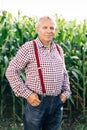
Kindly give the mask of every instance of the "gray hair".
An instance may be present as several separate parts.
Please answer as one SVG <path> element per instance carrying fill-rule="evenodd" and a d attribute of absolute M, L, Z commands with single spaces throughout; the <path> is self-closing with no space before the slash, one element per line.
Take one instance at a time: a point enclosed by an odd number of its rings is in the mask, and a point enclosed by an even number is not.
<path fill-rule="evenodd" d="M 37 22 L 37 26 L 36 24 L 37 28 L 41 23 L 42 20 L 47 19 L 52 21 L 56 29 L 56 23 L 51 17 L 47 16 L 44 16 L 40 18 L 39 19 Z"/>

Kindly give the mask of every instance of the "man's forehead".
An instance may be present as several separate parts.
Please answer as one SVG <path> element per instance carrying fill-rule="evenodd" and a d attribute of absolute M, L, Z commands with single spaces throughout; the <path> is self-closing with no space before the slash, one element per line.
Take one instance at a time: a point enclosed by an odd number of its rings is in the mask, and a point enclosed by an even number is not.
<path fill-rule="evenodd" d="M 50 24 L 53 24 L 51 25 L 56 27 L 56 23 L 52 20 L 54 19 L 49 18 L 51 17 L 45 16 L 41 18 L 38 20 L 37 26 L 41 26 L 42 25 L 40 24 L 47 25 L 48 22 L 50 22 Z"/>

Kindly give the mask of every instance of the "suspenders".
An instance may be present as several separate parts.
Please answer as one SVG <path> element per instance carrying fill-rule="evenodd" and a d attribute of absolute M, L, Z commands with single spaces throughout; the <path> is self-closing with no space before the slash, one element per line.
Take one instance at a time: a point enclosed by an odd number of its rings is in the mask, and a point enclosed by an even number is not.
<path fill-rule="evenodd" d="M 40 60 L 39 59 L 37 46 L 35 41 L 33 41 L 34 49 L 35 54 L 37 63 L 38 70 L 40 81 L 42 88 L 43 95 L 47 94 L 46 93 L 46 91 L 43 79 L 42 71 L 40 65 Z M 60 55 L 60 51 L 58 45 L 56 45 L 57 50 L 59 53 Z"/>
<path fill-rule="evenodd" d="M 60 55 L 60 50 L 57 44 L 56 46 L 57 50 L 59 53 Z"/>
<path fill-rule="evenodd" d="M 46 92 L 44 83 L 43 78 L 42 71 L 40 67 L 40 63 L 39 59 L 38 52 L 37 48 L 36 43 L 37 42 L 33 41 L 35 54 L 37 63 L 38 71 L 40 79 L 41 87 L 42 85 L 42 91 L 44 95 Z"/>

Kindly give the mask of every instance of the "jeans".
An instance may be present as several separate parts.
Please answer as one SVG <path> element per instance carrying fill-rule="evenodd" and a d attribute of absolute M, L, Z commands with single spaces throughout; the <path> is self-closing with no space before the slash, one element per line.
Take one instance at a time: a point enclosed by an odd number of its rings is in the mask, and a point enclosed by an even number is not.
<path fill-rule="evenodd" d="M 60 130 L 61 126 L 62 117 L 63 113 L 63 104 L 60 98 L 60 96 L 44 96 L 46 97 L 39 95 L 39 97 L 41 101 L 41 103 L 37 106 L 34 107 L 30 105 L 30 104 L 26 102 L 25 106 L 24 115 L 24 130 Z"/>

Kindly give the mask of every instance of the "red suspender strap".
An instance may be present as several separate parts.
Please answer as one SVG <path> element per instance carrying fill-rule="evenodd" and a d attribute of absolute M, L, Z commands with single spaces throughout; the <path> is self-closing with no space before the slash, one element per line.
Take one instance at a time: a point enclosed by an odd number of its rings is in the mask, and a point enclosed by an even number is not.
<path fill-rule="evenodd" d="M 57 50 L 59 53 L 60 55 L 60 50 L 57 44 L 56 46 Z"/>
<path fill-rule="evenodd" d="M 42 91 L 44 95 L 46 92 L 46 91 L 43 79 L 42 71 L 40 66 L 40 62 L 39 59 L 37 46 L 35 41 L 33 41 L 34 49 L 37 63 L 38 71 L 40 79 L 41 87 L 42 85 Z M 57 50 L 59 53 L 60 55 L 60 51 L 58 45 L 56 45 Z"/>
<path fill-rule="evenodd" d="M 43 78 L 42 71 L 40 66 L 40 62 L 39 59 L 37 46 L 35 41 L 33 41 L 35 54 L 37 63 L 38 71 L 40 79 L 41 87 L 42 85 L 42 91 L 44 95 L 46 92 L 44 83 Z"/>

